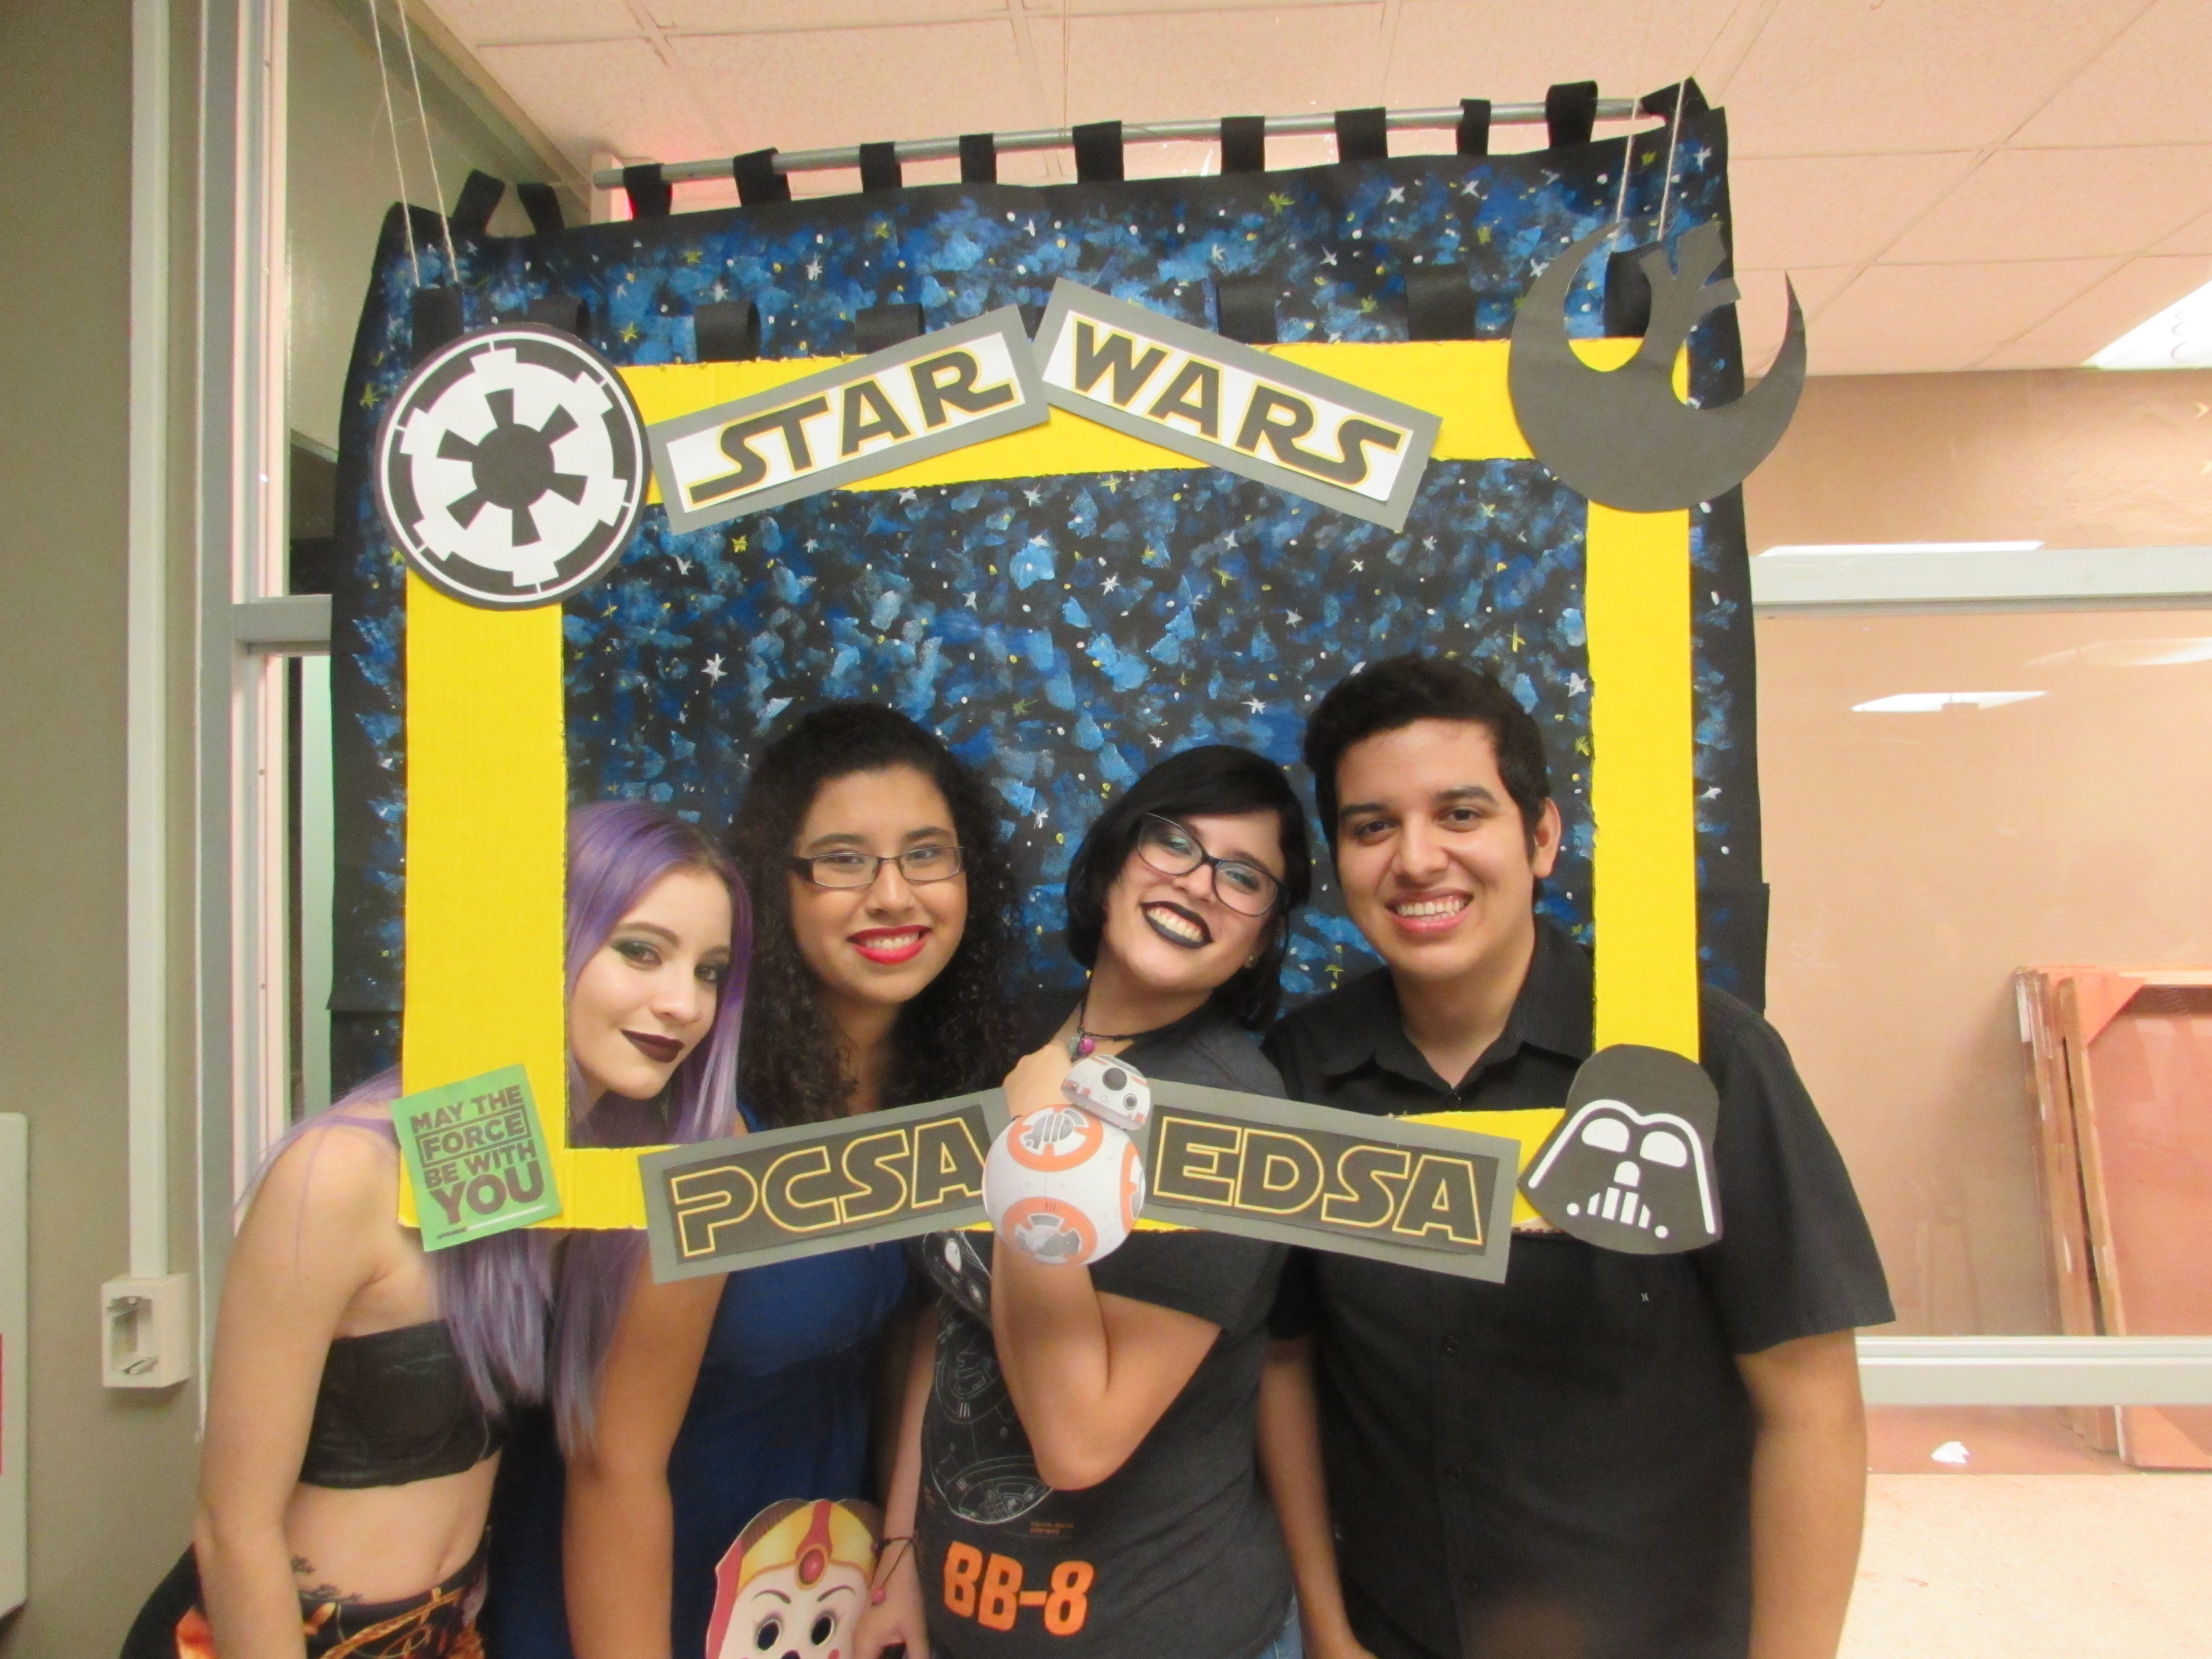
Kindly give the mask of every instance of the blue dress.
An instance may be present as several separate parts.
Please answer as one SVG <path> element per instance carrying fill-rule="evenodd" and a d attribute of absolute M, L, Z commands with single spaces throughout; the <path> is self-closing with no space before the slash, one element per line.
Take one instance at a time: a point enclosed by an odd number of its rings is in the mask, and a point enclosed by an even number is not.
<path fill-rule="evenodd" d="M 904 1296 L 908 1272 L 903 1246 L 890 1243 L 735 1272 L 727 1278 L 692 1399 L 671 1455 L 668 1474 L 675 1516 L 671 1649 L 676 1659 L 702 1659 L 714 1594 L 714 1567 L 751 1516 L 778 1500 L 867 1496 L 872 1370 L 876 1338 Z M 487 1600 L 479 1620 L 489 1659 L 572 1659 L 562 1593 L 561 1548 L 564 1474 L 549 1413 L 533 1411 L 516 1424 L 503 1460 L 492 1505 Z"/>

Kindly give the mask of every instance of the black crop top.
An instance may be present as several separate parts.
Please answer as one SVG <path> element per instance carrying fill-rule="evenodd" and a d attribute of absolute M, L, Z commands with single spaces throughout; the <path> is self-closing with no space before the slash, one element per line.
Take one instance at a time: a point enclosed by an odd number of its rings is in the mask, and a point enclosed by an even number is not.
<path fill-rule="evenodd" d="M 300 1478 L 303 1485 L 349 1489 L 394 1486 L 463 1472 L 501 1449 L 506 1441 L 505 1424 L 484 1411 L 465 1375 L 447 1323 L 434 1321 L 363 1335 L 336 1338 L 330 1344 Z"/>

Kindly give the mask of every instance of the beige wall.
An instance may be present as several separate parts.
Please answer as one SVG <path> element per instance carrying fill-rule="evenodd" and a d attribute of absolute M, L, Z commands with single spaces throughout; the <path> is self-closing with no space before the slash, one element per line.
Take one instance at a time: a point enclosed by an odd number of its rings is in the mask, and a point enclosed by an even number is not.
<path fill-rule="evenodd" d="M 0 1629 L 6 1659 L 95 1659 L 115 1651 L 132 1612 L 185 1542 L 196 1462 L 193 1385 L 157 1393 L 108 1392 L 99 1382 L 98 1285 L 127 1271 L 125 1200 L 124 795 L 126 381 L 131 9 L 72 0 L 13 0 L 0 15 L 0 148 L 25 181 L 7 210 L 9 325 L 0 333 L 0 613 L 9 620 L 0 665 L 0 1108 L 31 1119 L 30 1592 L 26 1609 Z M 193 1115 L 181 1068 L 173 1089 L 173 1267 L 191 1268 Z M 194 5 L 175 6 L 178 155 L 191 156 Z M 189 626 L 176 630 L 174 707 L 188 708 Z M 180 617 L 191 605 L 189 542 L 179 534 L 173 581 Z M 179 335 L 189 332 L 190 280 L 180 281 Z M 179 984 L 189 986 L 189 955 L 179 950 Z M 188 226 L 180 214 L 173 234 L 188 248 Z M 177 741 L 179 781 L 191 750 Z"/>
<path fill-rule="evenodd" d="M 2146 641 L 2212 638 L 2211 610 L 1763 617 L 1757 627 L 1765 870 L 1773 890 L 1769 1004 L 1849 1161 L 1881 1245 L 1905 1331 L 2034 1332 L 2054 1328 L 2034 1148 L 2034 1119 L 2007 977 L 2027 963 L 2211 960 L 2212 662 L 2149 663 Z M 2212 544 L 2212 374 L 2073 371 L 1814 380 L 1788 438 L 1747 489 L 1751 544 L 2002 538 L 2082 546 Z M 2045 695 L 2008 708 L 1921 715 L 1855 714 L 1851 705 L 1898 691 L 2033 690 Z"/>
<path fill-rule="evenodd" d="M 2057 371 L 1819 378 L 1808 381 L 1796 418 L 1779 447 L 1747 484 L 1747 511 L 1753 551 L 1781 544 L 1977 539 L 2039 540 L 2054 548 L 2212 544 L 2212 372 Z"/>

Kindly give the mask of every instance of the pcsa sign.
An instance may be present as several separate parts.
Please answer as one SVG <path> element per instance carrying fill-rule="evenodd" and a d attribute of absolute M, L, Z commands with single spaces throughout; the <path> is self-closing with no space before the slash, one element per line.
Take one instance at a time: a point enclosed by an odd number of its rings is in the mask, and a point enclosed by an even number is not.
<path fill-rule="evenodd" d="M 654 424 L 647 434 L 671 527 L 688 531 L 876 475 L 967 445 L 1043 422 L 1049 415 L 1018 308 L 1007 307 L 750 397 Z"/>
<path fill-rule="evenodd" d="M 1441 424 L 1434 415 L 1064 280 L 1057 283 L 1036 342 L 1047 397 L 1053 404 L 1184 454 L 1389 527 L 1402 528 Z"/>

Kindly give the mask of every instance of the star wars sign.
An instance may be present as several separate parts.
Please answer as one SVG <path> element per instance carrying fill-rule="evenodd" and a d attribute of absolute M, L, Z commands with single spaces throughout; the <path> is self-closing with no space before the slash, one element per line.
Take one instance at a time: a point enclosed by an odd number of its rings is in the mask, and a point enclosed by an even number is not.
<path fill-rule="evenodd" d="M 1004 1091 L 994 1090 L 824 1123 L 804 1125 L 652 1152 L 641 1158 L 653 1275 L 660 1282 L 793 1259 L 981 1223 L 986 1152 L 1008 1117 Z"/>
<path fill-rule="evenodd" d="M 1062 279 L 1057 282 L 1036 344 L 1052 404 L 1185 455 L 1395 530 L 1402 528 L 1442 424 L 1435 415 Z"/>
<path fill-rule="evenodd" d="M 1144 1160 L 1150 1183 L 1145 1218 L 1492 1281 L 1505 1279 L 1519 1143 L 1514 1139 L 1155 1079 Z"/>
<path fill-rule="evenodd" d="M 471 605 L 496 609 L 526 608 L 555 601 L 591 580 L 623 550 L 645 506 L 647 474 L 642 426 L 630 394 L 610 364 L 574 337 L 548 328 L 513 323 L 463 336 L 428 357 L 400 390 L 381 426 L 374 462 L 374 488 L 384 521 L 410 564 L 441 592 Z"/>
<path fill-rule="evenodd" d="M 686 532 L 865 478 L 981 441 L 1045 422 L 1049 415 L 1018 307 L 1006 307 L 744 398 L 657 422 L 649 430 L 653 463 L 672 529 Z"/>

